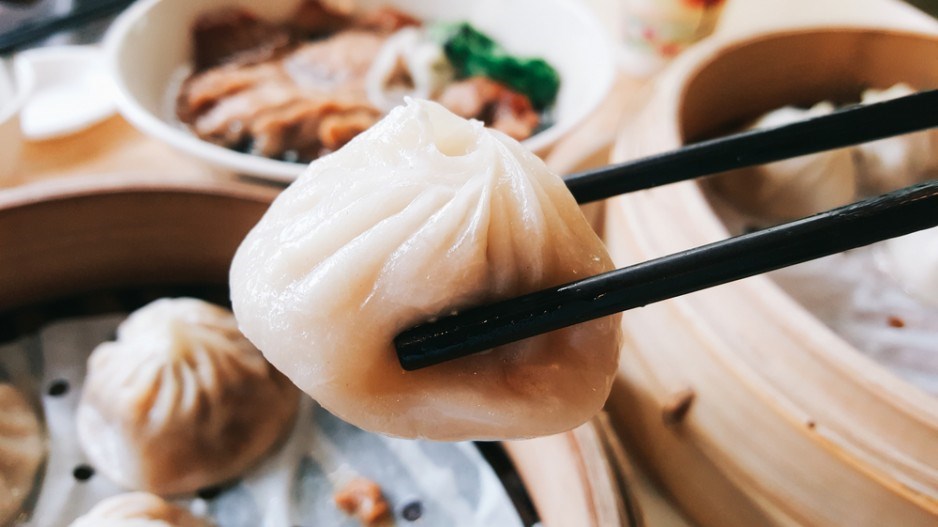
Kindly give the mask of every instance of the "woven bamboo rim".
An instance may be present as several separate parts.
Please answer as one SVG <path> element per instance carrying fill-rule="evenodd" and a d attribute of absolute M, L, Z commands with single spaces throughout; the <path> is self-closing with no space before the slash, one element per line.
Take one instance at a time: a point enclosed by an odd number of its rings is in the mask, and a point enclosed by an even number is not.
<path fill-rule="evenodd" d="M 704 526 L 753 525 L 878 525 L 929 526 L 938 523 L 938 401 L 897 378 L 855 350 L 764 277 L 756 277 L 626 313 L 623 323 L 627 336 L 617 385 L 608 405 L 621 436 L 692 519 Z M 768 110 L 788 104 L 854 96 L 863 85 L 889 86 L 902 80 L 922 89 L 938 87 L 938 37 L 896 32 L 847 28 L 785 32 L 734 42 L 711 42 L 682 57 L 660 78 L 641 114 L 622 133 L 613 154 L 617 162 L 674 148 L 685 142 L 716 134 Z M 607 204 L 606 241 L 618 265 L 637 262 L 729 236 L 697 183 L 684 183 L 617 198 Z"/>

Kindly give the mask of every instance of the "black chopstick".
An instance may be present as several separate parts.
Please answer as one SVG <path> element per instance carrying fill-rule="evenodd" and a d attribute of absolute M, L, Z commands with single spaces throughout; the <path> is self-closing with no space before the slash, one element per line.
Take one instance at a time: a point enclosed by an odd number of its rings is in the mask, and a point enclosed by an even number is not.
<path fill-rule="evenodd" d="M 734 169 L 852 145 L 938 126 L 938 90 L 931 90 L 883 102 L 847 108 L 833 113 L 770 129 L 749 131 L 688 145 L 674 151 L 621 164 L 613 165 L 567 177 L 565 181 L 569 189 L 579 203 L 592 202 L 633 191 L 645 189 Z"/>
<path fill-rule="evenodd" d="M 767 229 L 717 242 L 581 280 L 485 306 L 475 307 L 402 332 L 394 341 L 402 367 L 407 370 L 418 369 L 575 324 L 854 248 L 938 225 L 938 181 L 932 181 Z"/>
<path fill-rule="evenodd" d="M 74 10 L 65 15 L 52 17 L 29 23 L 0 35 L 0 53 L 6 53 L 59 32 L 74 28 L 120 11 L 133 3 L 133 0 L 100 0 L 90 3 L 78 2 Z"/>

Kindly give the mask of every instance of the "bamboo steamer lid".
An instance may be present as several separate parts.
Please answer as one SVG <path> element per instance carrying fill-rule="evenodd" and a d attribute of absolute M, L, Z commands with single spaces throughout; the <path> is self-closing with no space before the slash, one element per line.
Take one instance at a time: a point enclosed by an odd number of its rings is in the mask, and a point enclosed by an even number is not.
<path fill-rule="evenodd" d="M 607 406 L 623 439 L 687 515 L 702 526 L 764 525 L 875 526 L 938 526 L 938 402 L 872 362 L 822 324 L 766 277 L 756 277 L 627 312 L 623 320 L 626 337 L 618 380 Z M 863 86 L 888 86 L 902 81 L 920 89 L 938 88 L 938 37 L 878 30 L 844 28 L 781 32 L 733 42 L 711 41 L 679 59 L 659 80 L 641 114 L 621 133 L 613 157 L 618 161 L 645 156 L 726 131 L 749 119 L 781 106 L 855 97 Z M 607 203 L 606 242 L 619 267 L 725 238 L 729 235 L 696 183 L 688 182 L 619 197 Z"/>
<path fill-rule="evenodd" d="M 4 288 L 0 300 L 0 323 L 5 323 L 5 313 L 82 293 L 126 287 L 176 285 L 226 285 L 230 261 L 242 238 L 263 214 L 276 194 L 276 189 L 228 182 L 202 182 L 134 177 L 95 178 L 50 181 L 0 192 L 0 282 Z M 642 521 L 628 488 L 627 467 L 614 434 L 601 416 L 566 434 L 504 444 L 545 526 L 637 527 Z"/>

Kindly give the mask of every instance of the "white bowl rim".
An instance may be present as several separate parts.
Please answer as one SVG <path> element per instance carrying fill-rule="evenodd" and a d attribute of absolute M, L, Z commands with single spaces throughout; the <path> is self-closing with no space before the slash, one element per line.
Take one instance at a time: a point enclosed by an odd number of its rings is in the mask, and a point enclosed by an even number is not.
<path fill-rule="evenodd" d="M 239 174 L 249 175 L 289 184 L 305 171 L 308 164 L 286 162 L 240 152 L 205 141 L 186 131 L 173 126 L 144 108 L 137 102 L 124 82 L 118 59 L 121 46 L 137 21 L 144 16 L 157 4 L 164 0 L 141 0 L 132 5 L 116 18 L 104 36 L 102 46 L 104 50 L 105 67 L 111 74 L 115 88 L 115 100 L 119 113 L 136 128 L 196 158 Z M 587 27 L 592 27 L 591 32 L 600 44 L 595 52 L 606 66 L 597 72 L 592 84 L 600 87 L 581 104 L 581 109 L 562 123 L 557 123 L 521 142 L 525 147 L 536 152 L 549 147 L 595 112 L 608 96 L 615 78 L 616 62 L 612 38 L 586 6 L 570 0 L 557 0 L 557 4 Z"/>

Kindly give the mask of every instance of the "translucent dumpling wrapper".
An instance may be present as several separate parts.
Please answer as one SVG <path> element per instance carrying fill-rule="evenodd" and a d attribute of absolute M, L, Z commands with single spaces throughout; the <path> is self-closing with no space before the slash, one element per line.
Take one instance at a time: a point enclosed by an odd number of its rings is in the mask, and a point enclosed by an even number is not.
<path fill-rule="evenodd" d="M 25 500 L 31 495 L 38 470 L 44 455 L 44 451 L 40 423 L 34 409 L 23 395 L 11 385 L 0 383 L 0 525 L 7 525 L 18 513 Z"/>
<path fill-rule="evenodd" d="M 742 210 L 753 215 L 775 219 L 788 219 L 802 217 L 851 203 L 855 200 L 857 185 L 856 169 L 851 148 L 842 148 L 793 158 L 762 165 L 740 169 L 724 173 L 714 178 L 713 185 L 721 194 Z M 821 102 L 809 109 L 786 107 L 767 113 L 751 125 L 749 129 L 763 129 L 776 127 L 831 113 L 835 108 L 830 102 Z"/>
<path fill-rule="evenodd" d="M 234 311 L 242 329 L 272 363 L 325 408 L 361 428 L 396 436 L 445 440 L 518 438 L 557 433 L 582 423 L 600 409 L 609 392 L 618 361 L 619 316 L 603 318 L 410 373 L 401 369 L 391 341 L 398 332 L 432 317 L 611 270 L 613 263 L 560 178 L 517 142 L 479 122 L 461 119 L 435 103 L 411 100 L 337 152 L 315 162 L 275 202 L 238 249 L 230 273 Z"/>
<path fill-rule="evenodd" d="M 903 187 L 938 176 L 938 130 L 927 130 L 888 138 L 859 145 L 855 148 L 860 188 L 864 194 L 880 194 Z M 885 90 L 869 89 L 862 93 L 862 104 L 872 104 L 913 94 L 917 91 L 907 85 L 899 83 Z"/>
<path fill-rule="evenodd" d="M 264 456 L 289 431 L 299 404 L 299 393 L 238 330 L 234 317 L 228 310 L 195 298 L 160 299 L 132 313 L 118 328 L 117 341 L 101 343 L 88 359 L 88 371 L 77 413 L 77 433 L 84 452 L 95 467 L 122 487 L 168 495 L 185 493 L 233 479 Z"/>
<path fill-rule="evenodd" d="M 155 495 L 143 492 L 134 492 L 111 497 L 101 501 L 87 513 L 71 523 L 69 527 L 212 527 L 212 523 L 195 516 L 186 509 L 177 505 L 170 503 Z"/>

